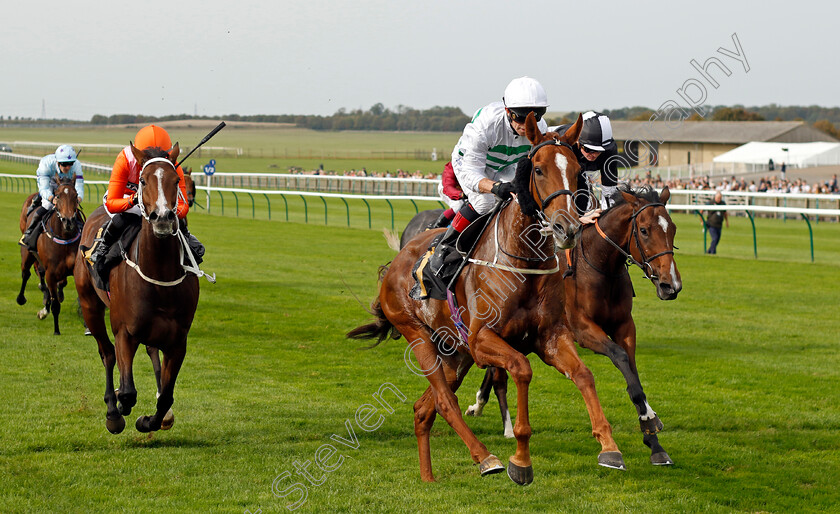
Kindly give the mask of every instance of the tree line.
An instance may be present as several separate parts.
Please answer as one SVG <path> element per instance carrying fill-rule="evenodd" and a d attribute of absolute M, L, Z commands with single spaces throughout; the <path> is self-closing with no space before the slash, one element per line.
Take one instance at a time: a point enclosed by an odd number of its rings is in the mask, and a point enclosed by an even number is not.
<path fill-rule="evenodd" d="M 416 109 L 400 104 L 393 110 L 378 102 L 367 110 L 357 109 L 352 110 L 340 109 L 331 115 L 246 115 L 230 114 L 222 116 L 197 116 L 185 114 L 162 116 L 151 116 L 135 114 L 94 115 L 89 122 L 61 119 L 41 119 L 0 116 L 0 126 L 49 126 L 142 124 L 158 122 L 194 119 L 220 119 L 260 123 L 287 123 L 303 128 L 324 131 L 359 130 L 450 132 L 460 132 L 470 119 L 460 108 L 436 106 L 428 109 Z M 803 121 L 835 137 L 840 138 L 840 107 L 802 106 L 782 106 L 772 104 L 764 106 L 745 107 L 741 105 L 710 107 L 710 114 L 703 118 L 695 113 L 687 120 L 692 121 L 763 121 Z M 646 121 L 654 114 L 655 110 L 642 106 L 603 110 L 611 119 Z M 570 122 L 578 113 L 545 118 L 550 126 Z"/>

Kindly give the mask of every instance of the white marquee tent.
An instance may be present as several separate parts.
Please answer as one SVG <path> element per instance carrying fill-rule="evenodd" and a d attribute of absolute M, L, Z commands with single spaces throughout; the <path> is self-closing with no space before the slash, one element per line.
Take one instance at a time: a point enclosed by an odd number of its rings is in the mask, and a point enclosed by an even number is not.
<path fill-rule="evenodd" d="M 759 142 L 749 142 L 730 151 L 713 158 L 715 164 L 767 165 L 770 159 L 774 161 L 777 170 L 782 163 L 786 163 L 788 167 L 793 168 L 840 164 L 840 143 L 822 142 L 797 143 Z"/>

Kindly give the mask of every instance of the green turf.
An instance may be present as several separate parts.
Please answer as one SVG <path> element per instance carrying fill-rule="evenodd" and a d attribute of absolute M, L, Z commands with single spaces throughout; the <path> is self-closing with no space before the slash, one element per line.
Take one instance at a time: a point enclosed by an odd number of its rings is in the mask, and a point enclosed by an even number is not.
<path fill-rule="evenodd" d="M 295 462 L 307 462 L 321 486 L 308 485 L 308 497 L 300 512 L 490 512 L 685 512 L 829 512 L 840 504 L 837 481 L 840 476 L 840 398 L 838 224 L 814 224 L 817 262 L 809 263 L 807 227 L 802 222 L 760 221 L 758 260 L 753 259 L 749 221 L 738 217 L 723 233 L 719 256 L 703 256 L 699 219 L 678 215 L 677 257 L 685 288 L 676 301 L 663 303 L 634 269 L 640 374 L 650 402 L 666 424 L 659 440 L 677 463 L 671 468 L 652 468 L 620 373 L 604 358 L 580 352 L 595 376 L 601 401 L 629 469 L 625 473 L 596 466 L 597 448 L 581 398 L 571 382 L 532 358 L 531 417 L 535 483 L 522 489 L 502 474 L 482 479 L 459 438 L 440 418 L 433 429 L 432 456 L 438 484 L 420 482 L 411 405 L 428 384 L 403 363 L 404 340 L 388 341 L 369 351 L 342 334 L 369 319 L 363 308 L 375 296 L 377 267 L 393 258 L 379 230 L 390 222 L 387 212 L 374 220 L 373 230 L 332 224 L 255 220 L 193 212 L 189 226 L 209 248 L 203 268 L 218 275 L 216 286 L 204 282 L 186 359 L 175 393 L 176 426 L 170 431 L 141 436 L 132 426 L 137 415 L 152 413 L 154 392 L 150 363 L 142 351 L 135 362 L 139 402 L 123 435 L 110 435 L 104 427 L 104 371 L 93 340 L 83 336 L 71 280 L 62 317 L 62 336 L 52 336 L 51 322 L 35 319 L 39 295 L 33 283 L 28 288 L 29 303 L 21 308 L 13 301 L 19 287 L 17 218 L 23 194 L 0 194 L 2 290 L 0 301 L 0 390 L 4 399 L 0 413 L 0 502 L 8 512 L 246 512 L 284 512 L 295 496 L 275 497 L 271 484 L 286 471 L 295 475 Z M 384 383 L 391 383 L 409 398 L 405 404 L 392 401 L 394 414 L 381 409 L 382 425 L 369 433 L 358 427 L 354 415 Z M 477 436 L 505 461 L 516 445 L 503 437 L 494 399 L 481 418 L 467 419 Z M 313 469 L 317 449 L 331 442 L 345 459 L 327 461 L 338 468 L 328 474 Z M 473 369 L 460 392 L 462 409 L 471 402 L 483 374 Z M 347 438 L 346 420 L 353 426 L 359 448 L 351 450 L 329 439 L 334 434 Z M 278 494 L 293 483 L 291 479 L 277 482 Z M 403 204 L 400 224 L 414 211 Z"/>

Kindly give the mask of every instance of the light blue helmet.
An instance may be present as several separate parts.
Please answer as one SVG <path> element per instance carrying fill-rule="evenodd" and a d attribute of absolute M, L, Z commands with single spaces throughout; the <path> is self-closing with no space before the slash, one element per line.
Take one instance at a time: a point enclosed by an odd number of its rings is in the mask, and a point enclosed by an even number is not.
<path fill-rule="evenodd" d="M 77 155 L 75 151 L 72 146 L 68 145 L 60 145 L 55 152 L 55 156 L 58 163 L 64 163 L 68 162 L 72 163 L 76 161 Z"/>

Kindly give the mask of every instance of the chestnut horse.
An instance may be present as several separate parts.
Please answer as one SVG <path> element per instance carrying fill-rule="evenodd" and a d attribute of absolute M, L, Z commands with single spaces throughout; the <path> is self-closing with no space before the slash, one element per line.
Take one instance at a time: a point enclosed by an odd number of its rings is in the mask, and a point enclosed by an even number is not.
<path fill-rule="evenodd" d="M 186 352 L 187 337 L 197 306 L 199 295 L 198 276 L 186 270 L 183 263 L 185 243 L 179 229 L 176 211 L 179 195 L 179 176 L 175 170 L 179 149 L 177 143 L 169 153 L 155 149 L 140 151 L 132 145 L 131 149 L 141 167 L 137 195 L 142 218 L 140 233 L 126 251 L 126 258 L 110 271 L 110 294 L 95 287 L 82 251 L 77 252 L 75 268 L 75 281 L 85 322 L 97 341 L 101 358 L 106 371 L 106 386 L 104 400 L 107 406 L 106 426 L 111 433 L 120 433 L 125 427 L 124 415 L 129 415 L 137 400 L 132 367 L 135 354 L 140 344 L 159 349 L 164 357 L 161 369 L 160 386 L 155 415 L 138 417 L 135 426 L 141 433 L 160 429 L 164 417 L 172 405 L 174 386 Z M 91 246 L 95 233 L 109 215 L 101 205 L 90 216 L 82 236 L 82 245 Z M 110 308 L 110 324 L 115 337 L 116 349 L 108 337 L 104 317 L 106 308 Z M 121 383 L 117 395 L 114 390 L 113 369 L 116 363 L 119 370 Z"/>
<path fill-rule="evenodd" d="M 541 134 L 532 114 L 526 120 L 526 136 L 533 146 L 529 154 L 532 167 L 517 167 L 517 202 L 508 203 L 489 224 L 475 246 L 474 253 L 454 287 L 454 296 L 462 307 L 453 312 L 447 302 L 435 300 L 415 301 L 408 296 L 413 282 L 411 270 L 439 230 L 428 231 L 413 238 L 388 267 L 383 267 L 379 296 L 371 306 L 377 320 L 352 330 L 347 337 L 383 340 L 405 336 L 416 359 L 418 368 L 432 384 L 414 405 L 415 434 L 418 441 L 421 479 L 433 482 L 429 435 L 436 416 L 439 412 L 467 446 L 482 475 L 499 472 L 505 468 L 466 425 L 454 394 L 473 363 L 480 367 L 495 366 L 508 370 L 517 386 L 518 407 L 514 432 L 517 442 L 516 453 L 509 459 L 508 476 L 522 486 L 534 480 L 529 445 L 531 431 L 528 412 L 528 390 L 532 372 L 526 354 L 532 352 L 573 380 L 583 395 L 593 426 L 593 433 L 602 446 L 601 458 L 610 463 L 620 456 L 595 391 L 592 375 L 578 357 L 571 332 L 564 324 L 562 304 L 552 306 L 548 300 L 563 302 L 562 283 L 557 282 L 561 292 L 546 289 L 546 276 L 560 269 L 554 252 L 559 248 L 571 248 L 577 241 L 579 225 L 571 199 L 579 168 L 570 145 L 577 141 L 582 125 L 582 117 L 562 135 L 552 132 Z M 523 211 L 534 212 L 539 223 Z M 520 171 L 528 172 L 523 182 Z"/>
<path fill-rule="evenodd" d="M 26 285 L 31 274 L 30 269 L 34 263 L 39 279 L 39 287 L 43 293 L 43 308 L 37 313 L 38 319 L 45 319 L 49 312 L 53 313 L 54 327 L 54 335 L 60 335 L 59 324 L 59 316 L 64 296 L 64 288 L 67 284 L 67 277 L 72 274 L 76 252 L 78 248 L 84 217 L 80 207 L 80 203 L 74 179 L 60 181 L 54 193 L 54 210 L 46 214 L 42 221 L 43 229 L 37 240 L 37 254 L 32 254 L 27 247 L 21 247 L 21 271 L 22 285 L 16 300 L 19 305 L 26 304 L 25 291 Z M 22 234 L 30 222 L 26 213 L 39 192 L 29 196 L 24 202 L 20 217 L 20 227 Z"/>
<path fill-rule="evenodd" d="M 597 224 L 584 226 L 580 241 L 564 264 L 564 273 L 571 266 L 570 273 L 553 275 L 548 280 L 565 282 L 565 314 L 579 346 L 609 357 L 625 378 L 628 394 L 637 411 L 644 442 L 651 450 L 650 462 L 655 465 L 672 465 L 673 461 L 659 443 L 657 434 L 664 426 L 648 403 L 640 381 L 636 364 L 636 327 L 632 316 L 633 288 L 627 268 L 628 261 L 640 267 L 656 288 L 657 296 L 662 300 L 674 300 L 683 286 L 674 258 L 673 247 L 676 228 L 665 206 L 671 194 L 666 186 L 660 194 L 649 188 L 631 191 L 622 186 L 621 198 L 597 220 Z M 507 377 L 504 369 L 488 368 L 483 383 L 476 396 L 477 403 L 467 408 L 466 415 L 480 415 L 492 388 L 499 399 L 506 436 L 508 436 L 510 420 L 506 399 Z"/>

